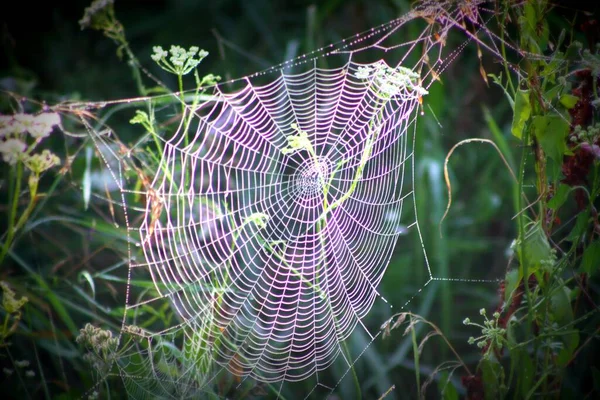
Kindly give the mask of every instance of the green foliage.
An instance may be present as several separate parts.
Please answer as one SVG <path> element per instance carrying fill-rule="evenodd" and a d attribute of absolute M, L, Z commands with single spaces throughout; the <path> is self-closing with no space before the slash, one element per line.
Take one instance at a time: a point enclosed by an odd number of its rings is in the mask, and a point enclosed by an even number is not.
<path fill-rule="evenodd" d="M 593 124 L 598 116 L 595 108 L 586 108 L 590 101 L 578 88 L 570 91 L 571 84 L 566 81 L 572 70 L 587 66 L 595 93 L 597 74 L 590 61 L 591 53 L 583 52 L 568 62 L 558 46 L 550 57 L 542 57 L 550 42 L 549 25 L 545 18 L 550 6 L 544 2 L 531 2 L 516 10 L 521 46 L 528 51 L 523 75 L 513 84 L 504 86 L 505 93 L 509 93 L 507 86 L 523 88 L 515 92 L 511 133 L 524 144 L 521 166 L 518 176 L 519 184 L 517 224 L 519 234 L 514 244 L 517 265 L 508 271 L 503 286 L 503 302 L 499 304 L 494 319 L 481 326 L 483 335 L 468 342 L 482 345 L 484 352 L 478 368 L 486 398 L 503 398 L 560 397 L 563 383 L 569 380 L 568 368 L 599 331 L 589 329 L 588 318 L 597 321 L 596 308 L 581 307 L 580 299 L 598 295 L 591 286 L 581 284 L 581 278 L 573 278 L 574 273 L 589 278 L 593 276 L 600 259 L 596 228 L 598 219 L 589 212 L 598 206 L 598 179 L 599 159 L 592 150 L 597 144 L 597 135 Z M 524 203 L 526 186 L 534 186 L 537 200 L 529 204 Z M 575 167 L 585 153 L 594 153 L 583 168 Z M 555 227 L 567 218 L 575 222 L 564 227 Z M 554 88 L 545 92 L 545 97 L 539 95 L 549 85 Z M 571 201 L 574 196 L 578 200 L 575 208 Z M 466 319 L 467 325 L 476 325 Z"/>
<path fill-rule="evenodd" d="M 425 96 L 426 109 L 416 135 L 415 182 L 422 233 L 436 277 L 457 278 L 457 282 L 432 282 L 410 305 L 417 313 L 396 315 L 382 328 L 385 339 L 372 342 L 357 335 L 347 341 L 348 352 L 359 357 L 352 372 L 365 396 L 460 398 L 542 398 L 595 396 L 600 390 L 600 371 L 587 367 L 598 336 L 597 287 L 600 246 L 597 209 L 600 205 L 599 126 L 597 83 L 600 66 L 597 46 L 579 43 L 561 30 L 548 2 L 540 1 L 509 8 L 499 2 L 498 24 L 517 31 L 524 59 L 516 62 L 505 59 L 504 71 L 489 74 L 500 94 L 489 94 L 481 78 L 475 84 L 465 66 L 477 65 L 480 58 L 473 50 L 442 75 L 443 83 L 424 91 L 413 72 L 402 69 L 360 70 L 362 79 L 380 79 L 384 98 L 405 87 Z M 125 308 L 125 293 L 133 297 L 157 290 L 149 276 L 127 273 L 126 260 L 130 250 L 124 216 L 119 214 L 120 193 L 110 186 L 101 153 L 86 133 L 91 129 L 111 135 L 109 125 L 123 132 L 120 151 L 139 160 L 126 166 L 124 176 L 143 189 L 151 179 L 149 172 L 157 168 L 163 143 L 154 140 L 174 125 L 173 115 L 193 130 L 191 115 L 205 95 L 204 90 L 222 78 L 199 70 L 224 71 L 226 76 L 241 76 L 396 17 L 408 9 L 408 2 L 372 4 L 326 1 L 310 14 L 304 6 L 291 5 L 277 14 L 264 2 L 250 8 L 236 3 L 242 18 L 217 9 L 211 19 L 222 21 L 230 40 L 197 33 L 199 12 L 183 12 L 175 7 L 160 18 L 137 9 L 121 24 L 112 1 L 95 0 L 85 11 L 80 26 L 96 30 L 116 43 L 118 58 L 98 40 L 99 55 L 78 55 L 91 45 L 74 42 L 80 51 L 58 47 L 73 38 L 92 37 L 93 32 L 47 34 L 52 55 L 2 72 L 22 96 L 47 99 L 54 108 L 13 95 L 2 100 L 1 138 L 2 196 L 2 306 L 1 359 L 5 365 L 2 391 L 15 398 L 121 397 L 124 391 L 114 363 L 126 360 L 119 369 L 134 376 L 151 376 L 142 361 L 149 351 L 146 332 L 176 325 L 177 317 L 168 301 L 159 307 Z M 427 277 L 419 240 L 407 244 L 402 238 L 380 289 L 393 304 L 403 304 Z M 518 168 L 516 184 L 489 149 L 459 153 L 450 173 L 457 183 L 453 209 L 440 237 L 437 225 L 444 211 L 442 170 L 445 150 L 462 138 L 474 136 L 482 130 L 494 140 L 512 168 Z M 198 378 L 211 368 L 193 333 L 183 350 L 166 340 L 154 346 L 177 361 L 168 363 L 157 357 L 157 370 L 178 382 Z M 208 389 L 224 397 L 237 390 L 238 398 L 263 398 L 274 388 L 226 376 Z M 178 96 L 156 97 L 142 110 L 136 101 L 110 106 L 72 106 L 63 100 L 146 96 L 176 92 Z M 320 378 L 344 398 L 355 398 L 357 388 L 343 379 L 348 364 L 320 374 Z M 295 128 L 285 152 L 313 148 L 305 132 Z M 143 199 L 128 192 L 124 200 L 137 206 L 148 200 L 154 222 L 161 219 L 160 199 Z M 391 315 L 389 309 L 379 308 L 362 323 L 374 328 Z M 494 278 L 504 272 L 499 297 L 495 285 L 464 283 L 460 279 Z M 310 381 L 284 388 L 283 395 L 292 397 L 316 386 Z M 191 33 L 166 34 L 165 21 L 179 20 Z M 462 317 L 474 314 L 483 306 L 495 311 L 480 324 Z M 262 228 L 270 216 L 255 212 L 245 221 Z M 144 315 L 148 325 L 120 327 L 124 315 L 131 320 Z M 145 78 L 145 68 L 167 83 L 154 87 Z M 182 366 L 191 359 L 199 362 L 189 378 Z M 165 49 L 151 45 L 178 41 L 186 44 Z M 205 290 L 218 290 L 224 285 L 215 278 Z M 27 68 L 48 80 L 39 86 Z M 227 205 L 208 205 L 216 213 Z M 279 243 L 266 243 L 277 254 Z M 486 103 L 482 122 L 478 106 Z M 120 353 L 134 345 L 139 352 Z M 183 2 L 188 8 L 209 6 Z M 403 388 L 385 392 L 393 383 Z M 402 325 L 405 334 L 394 334 Z M 581 118 L 583 108 L 591 114 Z M 591 93 L 580 91 L 587 84 Z"/>
<path fill-rule="evenodd" d="M 521 139 L 525 123 L 529 118 L 531 113 L 530 99 L 530 95 L 528 91 L 523 90 L 519 90 L 513 101 L 514 105 L 514 113 L 512 126 L 511 131 L 513 135 L 519 139 Z"/>

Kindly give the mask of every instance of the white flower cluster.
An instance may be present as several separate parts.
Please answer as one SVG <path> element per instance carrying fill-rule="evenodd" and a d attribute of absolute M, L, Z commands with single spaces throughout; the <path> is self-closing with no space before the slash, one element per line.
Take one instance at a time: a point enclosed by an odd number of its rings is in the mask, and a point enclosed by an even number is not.
<path fill-rule="evenodd" d="M 153 60 L 158 63 L 160 61 L 167 58 L 169 54 L 169 53 L 160 46 L 154 46 L 153 48 L 153 52 L 154 52 L 151 56 L 152 60 Z"/>
<path fill-rule="evenodd" d="M 77 343 L 85 347 L 88 352 L 82 358 L 89 363 L 97 372 L 106 373 L 111 366 L 117 351 L 118 345 L 118 339 L 113 336 L 111 331 L 102 329 L 87 323 L 84 328 L 80 329 L 80 333 L 76 339 Z"/>
<path fill-rule="evenodd" d="M 6 137 L 15 134 L 19 134 L 27 132 L 35 139 L 44 138 L 48 136 L 53 130 L 55 126 L 60 125 L 60 116 L 56 113 L 43 113 L 36 115 L 20 113 L 19 114 L 9 115 L 0 115 L 0 137 Z"/>
<path fill-rule="evenodd" d="M 357 71 L 355 74 L 356 77 L 360 79 L 365 80 L 369 78 L 374 70 L 375 69 L 370 66 L 359 66 Z"/>
<path fill-rule="evenodd" d="M 41 153 L 37 153 L 30 156 L 26 163 L 29 169 L 35 173 L 40 174 L 40 173 L 60 164 L 60 160 L 58 156 L 46 149 L 44 149 Z"/>
<path fill-rule="evenodd" d="M 33 165 L 50 165 L 40 171 L 40 172 L 60 163 L 59 158 L 47 151 L 41 155 L 28 155 L 41 140 L 49 136 L 55 126 L 59 126 L 61 122 L 60 117 L 57 113 L 43 113 L 36 115 L 21 113 L 12 115 L 0 115 L 0 151 L 3 161 L 10 165 L 14 165 L 20 160 L 27 161 L 33 161 Z M 35 142 L 28 146 L 25 136 L 28 132 Z"/>
<path fill-rule="evenodd" d="M 154 46 L 151 58 L 162 68 L 169 72 L 179 75 L 186 75 L 199 65 L 202 60 L 208 55 L 208 52 L 204 50 L 200 50 L 197 46 L 192 46 L 187 50 L 180 46 L 172 45 L 169 51 L 164 50 L 161 46 Z"/>
<path fill-rule="evenodd" d="M 22 140 L 16 139 L 9 139 L 0 142 L 0 153 L 2 156 L 3 161 L 11 165 L 15 165 L 24 155 L 27 146 Z"/>
<path fill-rule="evenodd" d="M 24 372 L 25 377 L 30 378 L 34 378 L 36 375 L 34 371 L 30 369 L 27 369 L 28 368 L 30 367 L 30 361 L 28 360 L 15 360 L 13 365 L 19 369 L 26 369 Z M 12 375 L 12 371 L 11 369 L 11 373 Z"/>
<path fill-rule="evenodd" d="M 384 64 L 380 64 L 376 66 L 360 66 L 355 74 L 358 79 L 365 80 L 372 79 L 378 87 L 378 91 L 383 97 L 388 98 L 399 94 L 405 90 L 409 91 L 416 95 L 421 96 L 428 94 L 427 90 L 420 86 L 419 78 L 419 74 L 405 67 L 400 66 L 395 68 L 390 67 Z"/>

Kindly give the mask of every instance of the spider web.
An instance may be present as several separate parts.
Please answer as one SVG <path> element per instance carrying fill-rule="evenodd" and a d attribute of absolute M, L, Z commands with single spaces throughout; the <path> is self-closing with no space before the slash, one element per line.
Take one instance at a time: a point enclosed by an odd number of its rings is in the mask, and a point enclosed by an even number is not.
<path fill-rule="evenodd" d="M 420 233 L 414 197 L 414 131 L 426 90 L 471 39 L 498 56 L 497 37 L 487 30 L 480 14 L 482 1 L 464 3 L 423 2 L 404 17 L 255 74 L 210 87 L 199 104 L 184 103 L 183 113 L 173 115 L 173 109 L 160 104 L 162 97 L 136 99 L 177 120 L 163 131 L 149 133 L 130 149 L 121 144 L 112 132 L 98 129 L 84 119 L 97 148 L 119 188 L 131 244 L 128 290 L 119 350 L 114 362 L 131 398 L 181 398 L 206 396 L 227 385 L 244 391 L 252 380 L 268 384 L 266 388 L 280 395 L 283 382 L 314 379 L 316 388 L 332 392 L 339 383 L 323 383 L 319 375 L 341 357 L 348 374 L 361 354 L 351 355 L 344 343 L 359 324 L 371 344 L 382 331 L 370 332 L 362 321 L 378 299 L 387 304 L 378 289 L 399 236 L 411 234 L 423 246 L 423 262 L 412 267 L 428 271 L 421 288 L 398 307 L 404 308 L 431 280 L 445 280 L 432 274 Z M 443 54 L 446 36 L 455 27 L 468 34 L 467 42 L 449 54 Z M 141 170 L 153 161 L 135 153 L 136 147 L 151 141 L 157 142 L 152 179 Z M 407 42 L 403 27 L 418 20 L 428 22 L 415 38 Z M 174 310 L 174 319 L 169 327 L 159 326 L 156 314 L 166 306 Z M 154 285 L 139 292 L 135 278 L 148 273 Z M 102 108 L 134 100 L 97 105 Z M 486 42 L 479 38 L 481 32 L 493 40 Z M 474 28 L 463 28 L 466 21 Z"/>

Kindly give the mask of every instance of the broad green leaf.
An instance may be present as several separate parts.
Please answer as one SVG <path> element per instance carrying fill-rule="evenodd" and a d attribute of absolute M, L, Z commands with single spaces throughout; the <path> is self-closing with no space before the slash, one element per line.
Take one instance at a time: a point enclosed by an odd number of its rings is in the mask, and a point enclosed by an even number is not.
<path fill-rule="evenodd" d="M 515 97 L 515 103 L 513 119 L 511 129 L 512 134 L 521 140 L 524 127 L 526 122 L 529 118 L 531 113 L 531 107 L 529 97 L 529 91 L 523 90 L 518 90 Z"/>
<path fill-rule="evenodd" d="M 569 122 L 560 115 L 552 114 L 551 115 L 535 116 L 532 122 L 533 132 L 542 148 L 548 157 L 555 161 L 552 171 L 552 179 L 557 180 L 560 173 L 560 167 L 562 163 L 563 157 L 567 151 L 567 138 L 570 126 Z"/>
<path fill-rule="evenodd" d="M 548 22 L 545 18 L 541 18 L 543 19 L 540 19 L 539 24 L 541 24 L 541 28 L 538 37 L 538 41 L 536 42 L 540 45 L 539 46 L 542 51 L 546 51 L 548 47 L 549 33 L 549 27 Z"/>
<path fill-rule="evenodd" d="M 544 17 L 540 12 L 539 5 L 535 2 L 527 2 L 523 7 L 524 15 L 519 20 L 521 27 L 521 34 L 523 37 L 531 47 L 531 51 L 536 53 L 545 51 L 547 47 L 549 34 L 548 24 Z"/>
<path fill-rule="evenodd" d="M 521 394 L 522 398 L 527 398 L 527 395 L 531 388 L 534 382 L 535 367 L 527 351 L 520 351 L 518 355 L 519 357 L 519 361 L 517 373 L 518 387 Z"/>
<path fill-rule="evenodd" d="M 552 295 L 551 300 L 551 308 L 553 317 L 555 321 L 562 325 L 568 324 L 573 321 L 573 314 L 571 306 L 571 299 L 570 294 L 571 290 L 564 286 L 558 290 Z"/>
<path fill-rule="evenodd" d="M 567 199 L 570 192 L 570 187 L 564 184 L 560 184 L 558 188 L 555 192 L 553 197 L 547 204 L 549 208 L 553 210 L 557 210 L 564 204 Z"/>
<path fill-rule="evenodd" d="M 552 115 L 538 116 L 534 117 L 533 122 L 533 132 L 546 154 L 550 157 L 557 161 L 562 162 L 562 158 L 567 149 L 566 139 L 568 135 L 570 125 L 569 122 L 559 115 L 551 114 Z"/>
<path fill-rule="evenodd" d="M 560 98 L 559 100 L 562 105 L 566 108 L 568 109 L 572 109 L 576 104 L 578 102 L 579 98 L 573 95 L 569 94 L 563 94 Z"/>
<path fill-rule="evenodd" d="M 597 239 L 588 246 L 584 251 L 580 268 L 581 272 L 584 272 L 590 275 L 594 274 L 600 266 L 600 239 Z"/>
<path fill-rule="evenodd" d="M 537 19 L 537 14 L 535 6 L 531 3 L 527 2 L 523 7 L 524 14 L 528 29 L 532 34 L 535 30 L 535 27 L 537 23 L 538 17 Z"/>
<path fill-rule="evenodd" d="M 555 322 L 559 324 L 561 327 L 571 323 L 573 321 L 574 317 L 571 304 L 572 303 L 570 294 L 571 290 L 568 288 L 563 286 L 562 288 L 554 293 L 551 298 L 551 306 L 552 316 Z M 557 364 L 565 367 L 571 358 L 579 343 L 579 335 L 577 331 L 574 331 L 560 335 L 558 338 L 562 343 L 562 347 L 558 352 L 556 360 Z"/>
<path fill-rule="evenodd" d="M 519 23 L 521 27 L 521 34 L 523 38 L 527 43 L 531 43 L 536 41 L 536 36 L 535 29 L 537 22 L 537 15 L 534 5 L 527 1 L 523 7 L 523 15 L 519 19 Z"/>
<path fill-rule="evenodd" d="M 529 229 L 526 233 L 524 246 L 525 248 L 524 261 L 527 262 L 529 275 L 535 273 L 541 266 L 542 262 L 551 258 L 551 248 L 545 233 L 544 232 L 540 223 L 535 223 L 530 225 Z M 516 247 L 520 259 L 522 249 L 520 245 Z M 522 266 L 519 273 L 520 277 L 523 277 Z"/>

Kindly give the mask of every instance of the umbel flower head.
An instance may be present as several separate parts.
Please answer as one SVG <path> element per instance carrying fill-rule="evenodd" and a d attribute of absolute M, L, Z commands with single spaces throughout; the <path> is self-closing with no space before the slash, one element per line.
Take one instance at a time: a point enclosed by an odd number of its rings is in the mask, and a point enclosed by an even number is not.
<path fill-rule="evenodd" d="M 34 173 L 39 174 L 55 166 L 60 164 L 60 160 L 58 156 L 46 149 L 41 152 L 41 153 L 30 156 L 25 162 L 28 168 Z"/>
<path fill-rule="evenodd" d="M 98 327 L 94 327 L 91 323 L 87 323 L 84 328 L 80 329 L 80 333 L 76 339 L 77 343 L 85 347 L 89 351 L 83 357 L 84 360 L 90 363 L 93 368 L 99 372 L 104 373 L 110 368 L 116 355 L 118 344 L 118 339 L 113 336 L 111 331 L 102 329 Z"/>
<path fill-rule="evenodd" d="M 4 281 L 0 281 L 0 289 L 1 287 L 3 292 L 2 305 L 7 313 L 12 314 L 17 313 L 28 301 L 28 297 L 24 296 L 19 299 L 16 298 L 16 294 L 8 284 Z"/>
<path fill-rule="evenodd" d="M 8 139 L 5 141 L 0 142 L 0 153 L 4 162 L 8 163 L 10 165 L 15 165 L 24 155 L 25 150 L 27 149 L 27 145 L 22 141 L 18 139 Z"/>
<path fill-rule="evenodd" d="M 36 138 L 45 138 L 53 131 L 54 127 L 60 124 L 60 116 L 56 113 L 43 113 L 34 117 L 33 125 L 29 127 L 28 131 L 32 137 Z"/>
<path fill-rule="evenodd" d="M 47 137 L 53 130 L 55 126 L 60 125 L 60 116 L 56 113 L 43 113 L 36 115 L 21 113 L 11 115 L 9 116 L 0 116 L 0 137 L 10 137 L 28 132 L 35 139 L 41 139 Z"/>
<path fill-rule="evenodd" d="M 380 64 L 374 67 L 370 66 L 359 66 L 355 76 L 359 79 L 366 81 L 372 79 L 376 84 L 378 88 L 378 94 L 385 98 L 388 98 L 399 94 L 403 91 L 413 92 L 420 96 L 428 94 L 427 90 L 420 85 L 419 78 L 419 74 L 406 67 L 400 66 L 393 68 L 384 64 Z"/>
<path fill-rule="evenodd" d="M 208 52 L 204 50 L 200 50 L 197 46 L 192 46 L 187 50 L 180 46 L 172 45 L 169 51 L 164 50 L 161 46 L 154 46 L 151 57 L 160 67 L 169 72 L 179 75 L 185 75 L 195 69 L 208 54 Z"/>

